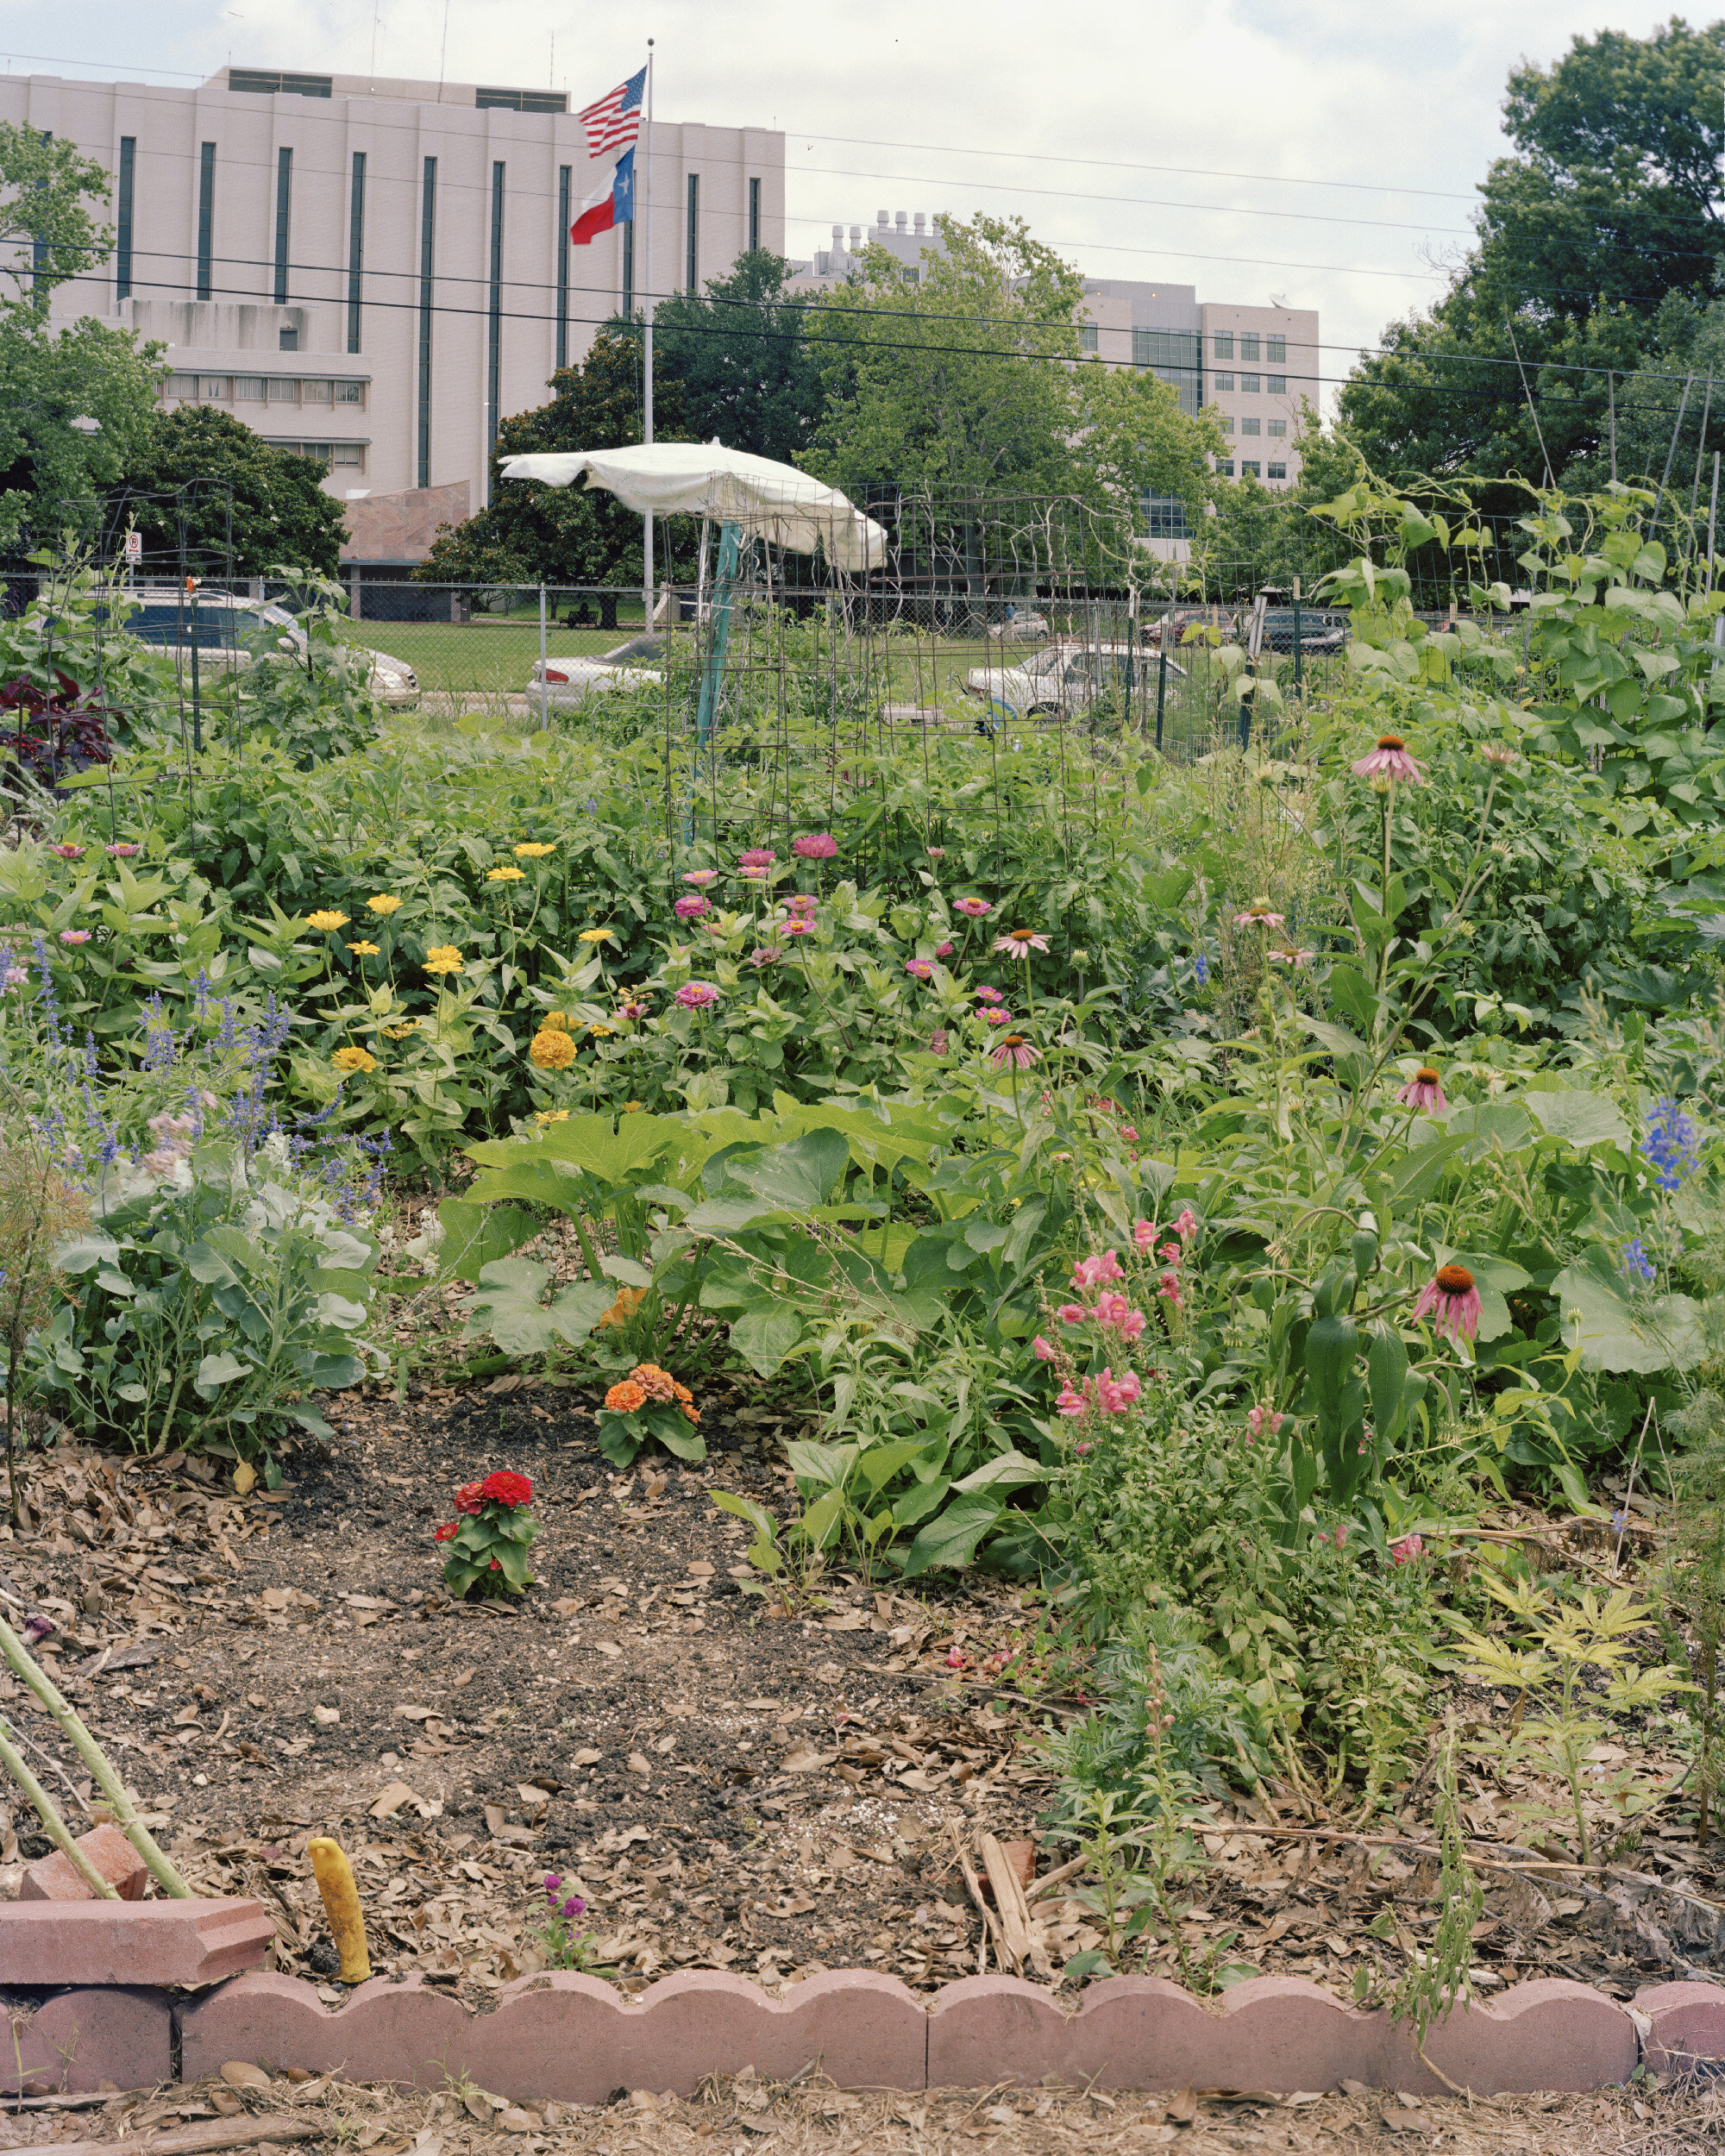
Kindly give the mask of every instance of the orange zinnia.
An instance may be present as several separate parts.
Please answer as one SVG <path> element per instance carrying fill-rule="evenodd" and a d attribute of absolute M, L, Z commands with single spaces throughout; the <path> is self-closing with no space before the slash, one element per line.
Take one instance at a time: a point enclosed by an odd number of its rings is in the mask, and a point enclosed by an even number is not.
<path fill-rule="evenodd" d="M 640 1385 L 630 1378 L 611 1387 L 605 1396 L 605 1405 L 607 1409 L 623 1413 L 633 1413 L 646 1404 L 648 1395 Z"/>

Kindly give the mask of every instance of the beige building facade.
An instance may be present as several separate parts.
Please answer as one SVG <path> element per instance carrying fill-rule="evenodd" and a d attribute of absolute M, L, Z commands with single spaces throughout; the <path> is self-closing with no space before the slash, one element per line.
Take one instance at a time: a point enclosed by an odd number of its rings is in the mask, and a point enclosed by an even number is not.
<path fill-rule="evenodd" d="M 785 248 L 783 134 L 656 120 L 637 147 L 637 221 L 574 248 L 567 230 L 614 161 L 588 162 L 582 125 L 562 93 L 499 86 L 226 68 L 195 89 L 21 75 L 0 78 L 0 118 L 72 141 L 111 174 L 114 254 L 53 294 L 56 320 L 93 316 L 167 346 L 166 404 L 204 403 L 231 412 L 267 439 L 326 463 L 329 492 L 377 507 L 354 522 L 372 532 L 418 533 L 423 517 L 380 513 L 393 494 L 485 502 L 489 449 L 499 420 L 544 403 L 554 369 L 580 360 L 602 323 L 646 294 L 649 213 L 652 287 L 658 294 L 705 285 L 750 247 Z"/>

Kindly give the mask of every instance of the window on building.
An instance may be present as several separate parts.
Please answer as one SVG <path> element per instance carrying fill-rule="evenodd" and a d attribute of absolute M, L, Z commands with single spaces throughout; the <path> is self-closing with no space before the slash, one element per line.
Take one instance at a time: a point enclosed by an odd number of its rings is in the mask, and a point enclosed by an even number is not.
<path fill-rule="evenodd" d="M 1192 417 L 1197 414 L 1201 385 L 1201 340 L 1195 333 L 1133 327 L 1132 333 L 1133 366 L 1148 369 L 1176 388 L 1181 410 Z"/>
<path fill-rule="evenodd" d="M 1148 494 L 1140 497 L 1145 520 L 1145 535 L 1151 539 L 1182 540 L 1191 536 L 1183 503 L 1179 496 Z"/>
<path fill-rule="evenodd" d="M 686 273 L 684 288 L 693 295 L 699 290 L 699 229 L 700 182 L 699 173 L 687 175 L 687 192 Z"/>
<path fill-rule="evenodd" d="M 1255 436 L 1260 432 L 1260 421 L 1258 416 L 1244 417 L 1241 422 L 1241 431 L 1244 435 Z"/>
<path fill-rule="evenodd" d="M 561 165 L 558 180 L 558 222 L 556 248 L 556 298 L 555 366 L 559 371 L 566 367 L 568 360 L 568 324 L 570 229 L 573 219 L 572 190 L 573 167 Z"/>
<path fill-rule="evenodd" d="M 213 205 L 216 144 L 207 141 L 200 145 L 196 298 L 200 301 L 210 301 L 212 293 Z"/>
<path fill-rule="evenodd" d="M 418 368 L 417 425 L 416 483 L 420 489 L 430 485 L 431 375 L 436 209 L 437 160 L 435 156 L 425 156 L 423 164 L 418 308 Z"/>
<path fill-rule="evenodd" d="M 1239 378 L 1239 387 L 1242 393 L 1251 394 L 1258 394 L 1260 387 L 1260 379 L 1257 374 L 1243 373 Z"/>
<path fill-rule="evenodd" d="M 361 444 L 339 442 L 333 445 L 332 462 L 336 466 L 363 468 L 365 461 L 365 447 Z"/>
<path fill-rule="evenodd" d="M 1286 336 L 1282 335 L 1267 335 L 1265 338 L 1265 359 L 1271 363 L 1286 363 Z"/>
<path fill-rule="evenodd" d="M 1235 467 L 1232 459 L 1220 461 L 1217 463 L 1216 469 L 1219 475 L 1233 479 L 1235 475 Z"/>
<path fill-rule="evenodd" d="M 333 404 L 335 385 L 330 379 L 303 379 L 300 385 L 301 401 L 310 404 Z"/>
<path fill-rule="evenodd" d="M 364 152 L 352 153 L 347 304 L 347 350 L 356 354 L 361 349 L 361 313 L 364 205 L 367 157 Z"/>
<path fill-rule="evenodd" d="M 266 392 L 264 378 L 243 376 L 235 378 L 235 395 L 236 401 L 263 401 Z"/>
<path fill-rule="evenodd" d="M 1232 360 L 1234 356 L 1234 340 L 1233 333 L 1216 333 L 1214 337 L 1214 358 L 1218 360 Z"/>
<path fill-rule="evenodd" d="M 135 137 L 123 136 L 120 142 L 116 210 L 117 226 L 116 255 L 116 300 L 129 298 L 131 291 L 135 155 Z"/>
<path fill-rule="evenodd" d="M 1080 324 L 1080 338 L 1081 348 L 1086 352 L 1095 353 L 1099 348 L 1099 328 L 1094 324 Z"/>
<path fill-rule="evenodd" d="M 486 419 L 487 451 L 495 448 L 499 416 L 504 224 L 506 163 L 499 160 L 492 162 L 491 190 Z"/>
<path fill-rule="evenodd" d="M 1213 375 L 1213 388 L 1216 392 L 1232 392 L 1234 388 L 1234 377 L 1232 373 L 1218 372 Z"/>
<path fill-rule="evenodd" d="M 180 399 L 194 399 L 198 394 L 198 378 L 195 374 L 177 372 L 171 373 L 163 387 L 162 395 Z"/>
<path fill-rule="evenodd" d="M 228 87 L 230 91 L 255 94 L 295 94 L 311 97 L 329 98 L 333 92 L 333 77 L 273 71 L 229 68 Z"/>
<path fill-rule="evenodd" d="M 298 383 L 296 378 L 267 377 L 267 400 L 272 403 L 284 402 L 293 403 L 298 401 Z"/>
<path fill-rule="evenodd" d="M 283 327 L 279 331 L 279 350 L 288 353 L 297 352 L 298 348 L 298 329 L 294 327 Z"/>
<path fill-rule="evenodd" d="M 1285 461 L 1270 461 L 1266 468 L 1266 476 L 1270 479 L 1286 480 L 1287 476 L 1287 466 Z"/>
<path fill-rule="evenodd" d="M 1242 461 L 1240 469 L 1242 477 L 1251 477 L 1255 479 L 1260 477 L 1260 464 L 1254 461 Z"/>
<path fill-rule="evenodd" d="M 289 234 L 293 149 L 282 146 L 278 154 L 274 247 L 274 301 L 278 306 L 287 304 L 289 287 Z"/>
<path fill-rule="evenodd" d="M 1287 430 L 1287 423 L 1285 420 L 1278 419 L 1270 419 L 1267 424 L 1267 433 L 1272 436 L 1285 436 Z"/>
<path fill-rule="evenodd" d="M 1235 419 L 1231 416 L 1224 416 L 1221 421 L 1221 430 L 1225 436 L 1232 436 L 1235 431 Z"/>
<path fill-rule="evenodd" d="M 337 404 L 363 407 L 366 403 L 366 383 L 359 380 L 339 380 L 335 385 L 335 400 Z"/>
<path fill-rule="evenodd" d="M 223 376 L 205 376 L 198 377 L 198 395 L 202 401 L 228 401 L 230 394 L 229 377 Z"/>
<path fill-rule="evenodd" d="M 1273 395 L 1285 395 L 1287 389 L 1287 378 L 1283 375 L 1270 375 L 1266 380 L 1267 393 Z"/>
<path fill-rule="evenodd" d="M 760 248 L 761 179 L 757 177 L 750 177 L 748 185 L 748 247 L 750 252 Z"/>
<path fill-rule="evenodd" d="M 1239 337 L 1241 360 L 1257 362 L 1260 355 L 1260 341 L 1258 333 L 1242 333 Z"/>
<path fill-rule="evenodd" d="M 567 94 L 542 91 L 480 87 L 475 90 L 475 106 L 479 109 L 499 109 L 539 114 L 562 114 L 568 111 Z"/>

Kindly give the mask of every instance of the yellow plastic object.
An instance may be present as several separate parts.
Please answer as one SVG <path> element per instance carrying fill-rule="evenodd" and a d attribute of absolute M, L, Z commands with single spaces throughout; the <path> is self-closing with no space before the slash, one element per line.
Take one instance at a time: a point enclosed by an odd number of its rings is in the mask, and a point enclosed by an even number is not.
<path fill-rule="evenodd" d="M 332 1936 L 340 1955 L 340 1975 L 344 1983 L 357 1984 L 369 1977 L 371 1971 L 363 1917 L 351 1865 L 338 1842 L 329 1837 L 314 1837 L 306 1845 Z"/>

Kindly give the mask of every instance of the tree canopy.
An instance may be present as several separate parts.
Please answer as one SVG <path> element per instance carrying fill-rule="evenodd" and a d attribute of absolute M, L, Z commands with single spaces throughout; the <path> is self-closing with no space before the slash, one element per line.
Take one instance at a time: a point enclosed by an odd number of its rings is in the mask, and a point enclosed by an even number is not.
<path fill-rule="evenodd" d="M 197 404 L 153 413 L 141 442 L 128 458 L 121 483 L 110 495 L 110 522 L 129 521 L 144 534 L 147 554 L 177 553 L 183 536 L 190 573 L 224 574 L 230 546 L 233 574 L 253 577 L 285 563 L 335 574 L 344 531 L 344 505 L 323 489 L 322 464 L 267 443 L 240 420 L 212 406 Z"/>
<path fill-rule="evenodd" d="M 819 363 L 806 336 L 807 303 L 784 297 L 789 264 L 763 249 L 742 254 L 727 276 L 709 282 L 703 295 L 675 294 L 658 303 L 655 317 L 656 403 L 661 373 L 676 380 L 689 436 L 792 463 L 812 442 L 825 404 Z"/>

